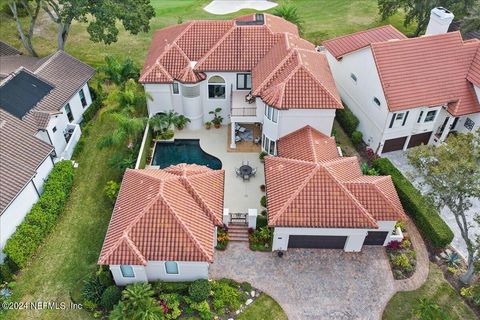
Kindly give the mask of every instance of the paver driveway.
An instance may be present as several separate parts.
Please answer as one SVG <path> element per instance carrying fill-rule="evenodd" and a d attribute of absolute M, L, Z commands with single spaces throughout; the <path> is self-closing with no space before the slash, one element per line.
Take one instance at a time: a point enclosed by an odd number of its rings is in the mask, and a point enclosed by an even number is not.
<path fill-rule="evenodd" d="M 271 253 L 254 252 L 249 250 L 247 243 L 229 243 L 226 251 L 216 251 L 214 261 L 210 268 L 210 275 L 214 278 L 231 278 L 237 281 L 248 281 L 255 287 L 265 292 L 274 298 L 282 307 L 290 320 L 301 319 L 380 319 L 384 307 L 395 291 L 394 281 L 383 247 L 365 247 L 361 253 L 346 253 L 340 250 L 302 249 L 289 249 L 282 259 Z"/>

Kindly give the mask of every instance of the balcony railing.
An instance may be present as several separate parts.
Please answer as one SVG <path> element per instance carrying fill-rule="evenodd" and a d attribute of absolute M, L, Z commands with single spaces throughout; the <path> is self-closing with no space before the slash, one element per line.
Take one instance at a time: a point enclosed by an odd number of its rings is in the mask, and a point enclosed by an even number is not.
<path fill-rule="evenodd" d="M 234 117 L 242 116 L 249 117 L 256 117 L 257 108 L 255 102 L 251 103 L 247 102 L 245 98 L 248 94 L 248 91 L 233 91 L 233 86 L 231 86 L 230 102 L 231 110 L 231 116 Z"/>
<path fill-rule="evenodd" d="M 77 124 L 68 124 L 65 130 L 64 135 L 67 142 L 67 144 L 65 148 L 60 157 L 61 158 L 69 160 L 71 158 L 76 145 L 80 138 L 81 134 L 81 130 L 79 125 Z"/>

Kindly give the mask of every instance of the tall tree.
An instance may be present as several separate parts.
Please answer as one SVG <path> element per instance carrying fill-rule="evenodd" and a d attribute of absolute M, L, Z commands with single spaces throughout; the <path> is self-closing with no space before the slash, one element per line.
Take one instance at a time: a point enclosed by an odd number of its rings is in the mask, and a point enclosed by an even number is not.
<path fill-rule="evenodd" d="M 58 49 L 63 50 L 68 37 L 71 25 L 73 21 L 88 23 L 87 30 L 90 35 L 90 39 L 95 42 L 103 42 L 107 45 L 117 41 L 119 31 L 116 25 L 117 19 L 121 22 L 126 30 L 133 34 L 137 34 L 142 31 L 145 32 L 149 30 L 149 21 L 155 15 L 155 11 L 151 5 L 149 0 L 110 0 L 106 1 L 86 0 L 42 0 L 45 2 L 43 7 L 52 20 L 57 24 L 57 43 Z"/>
<path fill-rule="evenodd" d="M 38 55 L 34 49 L 32 43 L 32 37 L 33 39 L 35 25 L 42 6 L 42 0 L 2 0 L 0 3 L 3 6 L 6 2 L 10 10 L 15 21 L 16 27 L 21 40 L 23 45 L 30 55 L 37 57 Z M 20 7 L 25 11 L 28 17 L 28 27 L 23 25 L 23 23 L 19 13 Z"/>
<path fill-rule="evenodd" d="M 473 277 L 475 261 L 479 258 L 478 243 L 476 243 L 476 236 L 472 231 L 472 220 L 478 221 L 478 213 L 474 213 L 475 218 L 470 217 L 468 211 L 472 206 L 472 199 L 480 197 L 480 130 L 474 133 L 451 135 L 445 143 L 439 146 L 424 145 L 410 151 L 408 157 L 411 164 L 418 170 L 418 174 L 422 179 L 427 191 L 428 198 L 439 208 L 448 207 L 454 216 L 468 251 L 467 269 L 460 279 L 465 284 L 469 283 Z"/>
<path fill-rule="evenodd" d="M 441 6 L 446 8 L 455 14 L 455 16 L 460 17 L 464 16 L 472 6 L 475 0 L 424 0 L 420 1 L 416 0 L 378 0 L 378 6 L 382 21 L 392 16 L 401 10 L 405 12 L 404 26 L 407 26 L 413 23 L 417 23 L 417 26 L 414 35 L 418 36 L 425 31 L 428 24 L 431 10 L 435 7 Z"/>
<path fill-rule="evenodd" d="M 105 136 L 100 139 L 97 145 L 100 148 L 102 148 L 114 145 L 121 145 L 126 143 L 128 148 L 132 149 L 135 144 L 136 140 L 140 137 L 142 132 L 144 131 L 147 119 L 142 117 L 132 117 L 125 113 L 114 113 L 110 115 L 117 122 L 117 128 L 109 133 Z"/>
<path fill-rule="evenodd" d="M 273 14 L 280 17 L 294 24 L 298 27 L 300 33 L 304 32 L 303 31 L 303 21 L 298 13 L 297 8 L 295 5 L 288 1 L 283 1 L 279 6 L 274 9 Z"/>
<path fill-rule="evenodd" d="M 480 31 L 480 0 L 477 0 L 471 9 L 461 25 L 461 30 L 462 34 L 466 34 L 473 31 Z"/>

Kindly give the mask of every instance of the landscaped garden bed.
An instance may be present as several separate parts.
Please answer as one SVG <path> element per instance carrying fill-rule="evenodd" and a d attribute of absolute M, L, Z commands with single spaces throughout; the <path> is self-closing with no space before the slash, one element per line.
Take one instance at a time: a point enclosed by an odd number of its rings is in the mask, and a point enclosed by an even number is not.
<path fill-rule="evenodd" d="M 386 249 L 388 258 L 391 266 L 394 277 L 396 280 L 405 279 L 410 277 L 414 274 L 416 265 L 416 253 L 413 248 L 411 241 L 406 237 L 401 241 L 392 241 L 388 244 Z"/>
<path fill-rule="evenodd" d="M 200 319 L 204 320 L 217 319 L 234 319 L 238 317 L 252 305 L 260 296 L 264 301 L 267 296 L 260 291 L 254 288 L 247 282 L 239 283 L 229 279 L 211 280 L 202 279 L 191 282 L 168 282 L 158 281 L 151 283 L 138 283 L 121 287 L 115 286 L 110 272 L 107 267 L 100 267 L 96 272 L 92 274 L 85 280 L 77 293 L 72 294 L 72 298 L 91 312 L 93 317 L 98 318 L 121 319 L 135 319 L 143 312 L 148 312 L 160 319 Z M 274 300 L 267 299 L 269 304 Z"/>
<path fill-rule="evenodd" d="M 227 227 L 222 227 L 224 228 L 218 229 L 217 234 L 217 242 L 216 249 L 222 251 L 226 249 L 229 242 L 229 238 L 228 229 Z"/>

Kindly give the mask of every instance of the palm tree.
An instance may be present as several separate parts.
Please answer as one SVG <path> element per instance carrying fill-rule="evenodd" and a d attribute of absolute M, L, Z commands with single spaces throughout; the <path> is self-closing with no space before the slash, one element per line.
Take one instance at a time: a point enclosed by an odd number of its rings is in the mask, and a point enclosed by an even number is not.
<path fill-rule="evenodd" d="M 114 145 L 120 145 L 126 142 L 130 150 L 134 145 L 135 141 L 141 134 L 144 130 L 146 123 L 146 118 L 138 118 L 132 117 L 127 114 L 123 113 L 114 113 L 110 115 L 117 123 L 118 127 L 107 135 L 101 138 L 97 146 L 100 148 L 102 148 Z"/>
<path fill-rule="evenodd" d="M 126 83 L 128 79 L 138 80 L 139 76 L 139 69 L 133 62 L 129 57 L 121 62 L 115 58 L 111 56 L 107 56 L 105 59 L 105 64 L 99 68 L 99 71 L 103 73 L 103 78 L 107 81 L 115 84 L 121 86 Z"/>
<path fill-rule="evenodd" d="M 157 320 L 164 319 L 163 309 L 153 297 L 154 292 L 152 289 L 150 284 L 146 283 L 136 283 L 126 287 L 122 294 L 122 301 L 114 308 L 109 317 L 110 320 Z"/>
<path fill-rule="evenodd" d="M 178 121 L 179 117 L 178 113 L 172 110 L 168 111 L 159 113 L 149 119 L 149 123 L 152 128 L 156 131 L 164 132 L 170 129 L 171 129 L 172 125 L 175 125 Z"/>
<path fill-rule="evenodd" d="M 480 31 L 480 0 L 477 0 L 470 11 L 468 15 L 464 19 L 463 23 L 461 25 L 461 31 L 464 35 L 470 32 L 475 31 Z"/>
<path fill-rule="evenodd" d="M 303 31 L 303 21 L 300 17 L 297 10 L 296 6 L 292 4 L 292 3 L 288 1 L 283 1 L 273 12 L 273 14 L 282 18 L 294 24 L 298 27 L 300 33 L 304 32 Z"/>
<path fill-rule="evenodd" d="M 111 89 L 106 100 L 106 104 L 110 106 L 109 108 L 106 108 L 104 112 L 120 111 L 128 113 L 134 115 L 140 115 L 145 113 L 147 99 L 152 100 L 151 96 L 143 90 L 145 89 L 133 79 L 128 79 L 123 87 L 115 87 Z"/>

